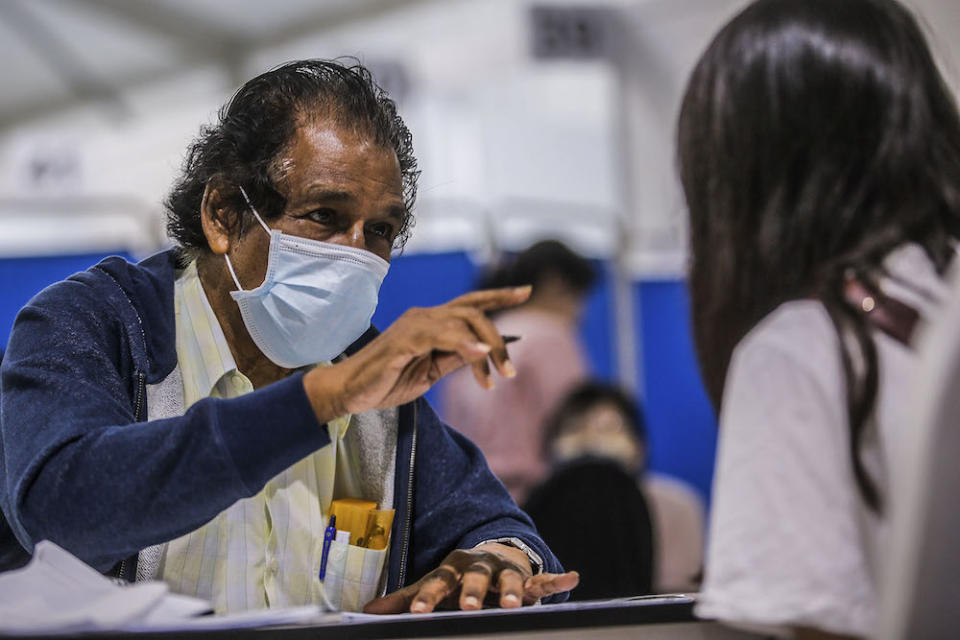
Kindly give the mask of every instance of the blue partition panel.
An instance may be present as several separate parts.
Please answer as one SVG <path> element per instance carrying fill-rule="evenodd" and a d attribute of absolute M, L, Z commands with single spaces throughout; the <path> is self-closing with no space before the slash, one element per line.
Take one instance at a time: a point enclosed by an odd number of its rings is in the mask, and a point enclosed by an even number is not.
<path fill-rule="evenodd" d="M 405 255 L 394 258 L 387 276 L 381 288 L 379 303 L 372 323 L 383 331 L 409 308 L 439 305 L 471 290 L 478 274 L 478 268 L 464 251 L 441 253 Z M 442 416 L 441 387 L 437 385 L 427 392 L 426 397 Z"/>
<path fill-rule="evenodd" d="M 703 388 L 693 347 L 689 315 L 689 301 L 685 283 L 680 281 L 657 281 L 634 284 L 636 316 L 640 321 L 644 383 L 645 412 L 649 431 L 652 469 L 686 480 L 699 490 L 708 505 L 713 471 L 717 432 L 714 412 Z"/>
<path fill-rule="evenodd" d="M 615 321 L 615 309 L 612 265 L 608 262 L 596 260 L 593 263 L 597 276 L 595 285 L 587 299 L 580 330 L 581 339 L 592 375 L 603 380 L 614 381 L 617 377 L 618 366 Z"/>
<path fill-rule="evenodd" d="M 129 255 L 123 252 L 30 257 L 18 257 L 0 258 L 0 350 L 6 345 L 16 314 L 35 294 L 48 285 L 61 280 L 98 262 L 108 255 L 122 255 L 129 259 Z"/>
<path fill-rule="evenodd" d="M 446 302 L 472 289 L 478 270 L 468 255 L 462 252 L 402 255 L 393 259 L 387 276 L 381 288 L 379 304 L 373 320 L 382 331 L 411 306 L 435 306 Z"/>

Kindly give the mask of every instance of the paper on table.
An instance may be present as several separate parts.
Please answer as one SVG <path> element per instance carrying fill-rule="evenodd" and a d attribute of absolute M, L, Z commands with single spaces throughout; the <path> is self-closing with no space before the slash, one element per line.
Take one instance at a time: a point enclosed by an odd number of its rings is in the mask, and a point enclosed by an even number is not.
<path fill-rule="evenodd" d="M 170 597 L 166 584 L 154 582 L 123 586 L 116 584 L 53 543 L 43 540 L 36 545 L 33 557 L 28 565 L 21 569 L 0 574 L 0 632 L 15 632 L 20 634 L 115 629 L 137 620 L 168 620 L 176 617 L 191 616 L 209 610 L 209 604 L 197 599 L 180 596 Z"/>
<path fill-rule="evenodd" d="M 52 542 L 42 541 L 36 545 L 33 557 L 28 565 L 21 569 L 0 574 L 0 635 L 14 633 L 23 635 L 113 630 L 136 631 L 172 631 L 198 629 L 231 629 L 302 623 L 320 624 L 340 622 L 340 615 L 322 616 L 320 607 L 315 606 L 251 611 L 219 616 L 199 616 L 210 611 L 210 604 L 197 598 L 168 593 L 168 586 L 161 582 L 147 582 L 121 586 L 104 576 Z"/>
<path fill-rule="evenodd" d="M 308 624 L 315 625 L 340 623 L 341 617 L 340 613 L 323 614 L 318 606 L 309 605 L 298 607 L 279 609 L 252 610 L 232 614 L 207 616 L 161 621 L 153 621 L 143 624 L 135 623 L 122 627 L 122 631 L 137 631 L 170 632 L 196 630 L 237 629 L 279 625 Z"/>
<path fill-rule="evenodd" d="M 662 595 L 643 596 L 605 600 L 578 601 L 546 605 L 528 606 L 511 609 L 493 608 L 467 611 L 457 610 L 449 610 L 423 614 L 412 614 L 408 613 L 384 615 L 344 612 L 341 620 L 345 623 L 358 623 L 362 622 L 416 619 L 427 619 L 433 617 L 462 617 L 482 615 L 501 615 L 505 614 L 518 615 L 556 611 L 577 611 L 614 606 L 649 606 L 667 604 L 693 603 L 696 595 L 688 594 L 664 594 Z"/>

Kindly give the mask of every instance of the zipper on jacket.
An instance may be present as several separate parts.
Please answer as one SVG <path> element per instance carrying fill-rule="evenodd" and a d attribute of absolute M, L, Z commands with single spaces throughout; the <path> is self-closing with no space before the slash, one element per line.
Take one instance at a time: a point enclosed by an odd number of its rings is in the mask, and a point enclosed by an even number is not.
<path fill-rule="evenodd" d="M 141 416 L 140 416 L 144 391 L 144 384 L 145 374 L 138 372 L 137 375 L 137 391 L 134 409 L 134 417 L 135 421 L 139 421 Z"/>
<path fill-rule="evenodd" d="M 145 373 L 137 372 L 137 390 L 134 407 L 134 421 L 141 421 L 141 413 L 143 405 L 143 397 L 145 393 Z M 128 559 L 121 560 L 118 573 L 118 577 L 121 581 L 126 582 L 125 573 Z M 135 582 L 135 578 L 129 582 Z"/>
<path fill-rule="evenodd" d="M 125 579 L 124 574 L 126 568 L 127 560 L 123 559 L 120 564 L 117 577 L 119 585 L 126 584 L 127 580 Z"/>
<path fill-rule="evenodd" d="M 404 529 L 404 536 L 401 551 L 401 563 L 397 588 L 402 588 L 404 585 L 411 527 L 414 474 L 414 469 L 417 440 L 417 410 L 416 401 L 412 402 L 413 414 L 413 430 L 409 469 L 406 508 L 406 517 Z"/>

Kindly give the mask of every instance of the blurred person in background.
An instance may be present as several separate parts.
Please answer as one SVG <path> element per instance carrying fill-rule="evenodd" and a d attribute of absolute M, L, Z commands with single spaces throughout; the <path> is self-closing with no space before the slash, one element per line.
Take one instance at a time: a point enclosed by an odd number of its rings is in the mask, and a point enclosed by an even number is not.
<path fill-rule="evenodd" d="M 623 571 L 616 561 L 634 557 L 633 567 L 637 567 L 634 586 L 658 593 L 696 591 L 702 566 L 704 537 L 704 508 L 696 492 L 681 480 L 648 471 L 649 450 L 645 425 L 639 405 L 620 388 L 607 383 L 592 381 L 577 386 L 561 402 L 549 419 L 545 431 L 544 450 L 552 465 L 552 476 L 532 492 L 525 508 L 546 540 L 561 539 L 550 543 L 563 562 L 564 553 L 576 543 L 562 540 L 571 531 L 569 499 L 582 490 L 596 502 L 589 508 L 612 514 L 619 508 L 629 512 L 629 501 L 644 503 L 649 514 L 650 531 L 644 535 L 643 529 L 632 539 L 622 539 L 623 547 L 604 549 L 610 556 L 607 571 Z M 601 580 L 603 569 L 595 576 L 590 574 L 599 557 L 596 550 L 583 550 L 584 559 L 576 558 L 582 581 L 578 598 L 584 598 Z M 623 488 L 621 498 L 615 501 L 597 483 L 606 482 L 619 473 L 626 473 L 641 492 L 631 498 L 632 490 Z M 643 548 L 650 548 L 652 572 L 646 582 L 641 581 L 645 565 Z M 551 513 L 567 516 L 550 525 Z M 598 477 L 594 484 L 591 473 Z M 616 595 L 631 595 L 625 591 Z"/>
<path fill-rule="evenodd" d="M 538 242 L 497 266 L 480 285 L 482 289 L 531 285 L 533 290 L 529 300 L 521 306 L 495 315 L 494 322 L 501 335 L 519 336 L 520 340 L 508 346 L 517 376 L 509 385 L 489 386 L 488 390 L 478 388 L 468 371 L 454 373 L 445 384 L 444 405 L 448 420 L 480 447 L 494 473 L 504 484 L 518 503 L 522 502 L 531 488 L 545 477 L 547 465 L 543 455 L 542 429 L 545 419 L 567 391 L 587 376 L 587 367 L 579 337 L 579 323 L 584 311 L 586 298 L 595 280 L 595 274 L 590 262 L 559 241 L 548 240 Z"/>
<path fill-rule="evenodd" d="M 800 637 L 871 637 L 876 627 L 878 574 L 883 571 L 890 478 L 896 477 L 898 435 L 911 428 L 907 394 L 918 363 L 910 342 L 917 321 L 934 316 L 947 290 L 942 276 L 955 257 L 960 231 L 960 116 L 913 14 L 894 0 L 758 0 L 747 7 L 721 30 L 698 62 L 687 87 L 677 128 L 680 174 L 690 214 L 692 255 L 690 281 L 695 341 L 705 383 L 719 411 L 720 435 L 705 577 L 698 612 L 703 616 Z"/>
<path fill-rule="evenodd" d="M 369 325 L 392 253 L 409 234 L 418 173 L 409 132 L 390 101 L 363 67 L 310 59 L 282 65 L 247 82 L 192 144 L 181 176 L 167 200 L 168 230 L 178 246 L 135 264 L 113 257 L 44 290 L 19 312 L 3 363 L 0 417 L 0 570 L 23 565 L 37 542 L 48 538 L 96 568 L 128 580 L 163 579 L 173 591 L 208 599 L 217 612 L 319 603 L 325 586 L 318 580 L 319 551 L 333 498 L 361 498 L 397 512 L 387 562 L 375 579 L 387 595 L 368 604 L 370 612 L 427 612 L 438 606 L 478 610 L 485 602 L 510 608 L 561 595 L 576 584 L 575 574 L 558 575 L 558 562 L 485 464 L 479 450 L 439 420 L 421 395 L 438 379 L 464 364 L 488 384 L 491 365 L 506 376 L 513 374 L 502 339 L 483 312 L 525 302 L 530 288 L 475 292 L 436 307 L 409 310 L 381 334 Z"/>

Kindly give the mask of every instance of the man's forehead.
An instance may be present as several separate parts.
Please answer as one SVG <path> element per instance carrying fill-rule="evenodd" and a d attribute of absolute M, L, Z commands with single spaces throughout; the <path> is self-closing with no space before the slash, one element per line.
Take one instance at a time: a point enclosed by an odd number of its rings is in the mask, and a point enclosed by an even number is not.
<path fill-rule="evenodd" d="M 339 184 L 346 185 L 357 182 L 380 185 L 387 190 L 402 194 L 401 174 L 396 154 L 393 149 L 376 143 L 372 136 L 342 127 L 333 121 L 311 119 L 298 126 L 288 146 L 279 156 L 275 164 L 275 176 L 278 182 L 285 182 L 291 187 L 298 186 L 301 190 L 327 191 Z"/>
<path fill-rule="evenodd" d="M 370 136 L 362 136 L 353 131 L 339 127 L 333 121 L 319 121 L 311 120 L 296 127 L 294 135 L 294 145 L 302 143 L 318 148 L 322 148 L 330 152 L 339 152 L 344 150 L 349 146 L 355 146 L 366 147 L 370 145 Z"/>
<path fill-rule="evenodd" d="M 302 112 L 295 118 L 294 141 L 298 137 L 317 146 L 330 145 L 331 149 L 348 144 L 356 146 L 373 146 L 378 145 L 377 134 L 373 124 L 354 120 L 328 108 L 320 107 L 311 110 Z"/>

